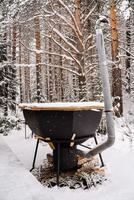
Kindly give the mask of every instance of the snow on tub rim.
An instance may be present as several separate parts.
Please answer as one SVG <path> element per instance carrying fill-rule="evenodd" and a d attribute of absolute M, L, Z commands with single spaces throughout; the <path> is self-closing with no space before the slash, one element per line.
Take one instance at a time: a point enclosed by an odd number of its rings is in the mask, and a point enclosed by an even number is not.
<path fill-rule="evenodd" d="M 72 111 L 89 110 L 103 110 L 104 108 L 104 103 L 102 102 L 95 102 L 91 101 L 89 102 L 62 102 L 46 103 L 21 103 L 19 104 L 19 108 L 27 110 L 55 110 Z"/>

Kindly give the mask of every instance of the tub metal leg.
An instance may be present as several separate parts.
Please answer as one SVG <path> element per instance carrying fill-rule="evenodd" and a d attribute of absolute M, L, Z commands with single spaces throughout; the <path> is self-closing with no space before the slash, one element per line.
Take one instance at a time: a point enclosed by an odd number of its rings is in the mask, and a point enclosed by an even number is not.
<path fill-rule="evenodd" d="M 33 138 L 34 132 L 32 130 L 31 135 L 32 139 Z"/>
<path fill-rule="evenodd" d="M 58 158 L 56 159 L 58 159 L 57 164 L 57 186 L 59 186 L 59 182 L 60 168 L 60 143 L 57 144 L 58 152 L 58 156 L 57 154 Z"/>
<path fill-rule="evenodd" d="M 101 162 L 101 167 L 104 167 L 105 166 L 101 153 L 99 153 L 99 157 Z M 98 144 L 98 142 L 96 136 L 94 136 L 94 139 L 97 146 Z"/>
<path fill-rule="evenodd" d="M 25 139 L 27 139 L 26 130 L 26 121 L 25 124 Z"/>
<path fill-rule="evenodd" d="M 39 144 L 39 140 L 41 139 L 37 139 L 36 147 L 35 151 L 34 156 L 32 167 L 30 170 L 30 172 L 34 169 L 35 165 L 35 164 L 37 153 L 38 148 Z"/>

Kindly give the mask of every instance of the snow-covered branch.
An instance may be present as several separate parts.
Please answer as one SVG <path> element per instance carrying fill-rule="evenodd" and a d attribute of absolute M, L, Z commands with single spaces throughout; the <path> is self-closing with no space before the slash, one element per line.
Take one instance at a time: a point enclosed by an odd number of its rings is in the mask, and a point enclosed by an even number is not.
<path fill-rule="evenodd" d="M 27 49 L 28 51 L 33 52 L 37 54 L 44 54 L 45 52 L 45 50 L 39 49 L 32 49 L 28 47 L 22 42 L 19 40 L 19 43 Z"/>
<path fill-rule="evenodd" d="M 59 54 L 54 52 L 50 52 L 43 49 L 39 50 L 35 49 L 31 49 L 24 44 L 20 41 L 21 45 L 23 45 L 28 51 L 38 54 L 45 54 L 43 53 L 56 56 L 61 57 L 64 59 L 68 60 L 72 60 L 70 61 L 75 60 L 73 58 L 68 56 L 64 54 Z"/>
<path fill-rule="evenodd" d="M 85 47 L 88 42 L 93 36 L 93 34 L 90 34 L 86 39 L 84 43 L 85 43 Z"/>
<path fill-rule="evenodd" d="M 36 64 L 32 63 L 34 64 L 17 64 L 14 66 L 19 67 L 30 67 L 41 66 L 45 66 L 43 65 L 50 67 L 62 69 L 70 72 L 77 75 L 77 76 L 81 76 L 80 75 L 78 72 L 68 68 L 69 67 L 63 67 L 59 65 L 55 65 L 46 63 L 44 62 L 45 63 L 40 63 Z"/>
<path fill-rule="evenodd" d="M 94 11 L 96 9 L 97 5 L 97 2 L 95 5 L 89 12 L 83 21 L 85 23 Z"/>
<path fill-rule="evenodd" d="M 79 66 L 81 70 L 82 68 L 82 67 L 79 61 L 80 60 L 77 60 L 69 50 L 65 48 L 58 42 L 52 37 L 52 39 L 55 43 L 56 44 L 63 50 L 68 54 L 69 54 L 72 59 L 78 64 L 78 68 Z"/>
<path fill-rule="evenodd" d="M 49 64 L 45 63 L 47 64 L 44 63 L 41 63 L 41 65 L 46 65 L 51 67 L 58 68 L 65 70 L 77 75 L 78 76 L 79 76 L 81 75 L 77 72 L 73 70 L 68 68 L 69 67 L 64 67 L 56 65 Z"/>
<path fill-rule="evenodd" d="M 76 28 L 76 30 L 77 30 L 80 37 L 82 36 L 82 34 L 80 30 L 76 20 L 74 16 L 70 10 L 64 3 L 62 0 L 58 0 L 58 1 L 66 10 L 71 17 Z"/>
<path fill-rule="evenodd" d="M 77 53 L 80 54 L 80 53 L 77 48 L 73 45 L 66 39 L 62 33 L 59 32 L 61 31 L 59 31 L 55 28 L 51 29 L 64 41 L 67 45 Z"/>
<path fill-rule="evenodd" d="M 75 61 L 78 65 L 80 68 L 80 63 L 79 62 L 76 58 L 75 60 L 75 56 L 74 58 L 73 55 L 70 53 L 66 51 L 67 50 L 62 48 L 63 50 L 67 52 L 67 53 L 71 55 L 70 57 L 64 54 L 58 54 L 56 53 L 43 50 L 38 50 L 34 49 L 36 50 L 32 49 L 28 48 L 28 47 L 21 42 L 21 43 L 27 50 L 36 54 L 38 53 L 41 54 L 45 54 L 43 53 L 56 56 L 61 57 L 62 57 L 62 59 L 68 60 Z M 26 65 L 24 64 L 20 65 L 23 66 L 27 66 L 27 63 Z M 19 66 L 18 63 L 17 66 Z M 31 66 L 32 68 L 32 63 Z"/>
<path fill-rule="evenodd" d="M 53 11 L 55 14 L 57 16 L 61 19 L 73 30 L 77 37 L 81 45 L 82 47 L 83 45 L 83 43 L 76 29 L 71 23 L 71 22 L 68 21 L 64 16 L 60 14 L 56 11 L 53 9 Z"/>
<path fill-rule="evenodd" d="M 129 51 L 121 46 L 119 46 L 119 49 L 121 49 L 128 53 L 134 58 L 134 54 L 133 54 Z M 111 42 L 111 40 L 107 38 L 105 39 Z"/>
<path fill-rule="evenodd" d="M 119 48 L 130 54 L 132 57 L 133 58 L 134 58 L 134 54 L 131 53 L 131 52 L 124 48 L 120 46 L 119 47 Z"/>
<path fill-rule="evenodd" d="M 88 51 L 90 51 L 96 47 L 96 45 L 91 45 L 93 46 L 89 46 L 87 50 Z"/>

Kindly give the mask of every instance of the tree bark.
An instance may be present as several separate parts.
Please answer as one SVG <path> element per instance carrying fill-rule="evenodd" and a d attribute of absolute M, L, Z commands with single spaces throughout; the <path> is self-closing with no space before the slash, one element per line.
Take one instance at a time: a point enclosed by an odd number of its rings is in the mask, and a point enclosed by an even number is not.
<path fill-rule="evenodd" d="M 131 49 L 131 26 L 130 22 L 131 24 L 130 16 L 126 21 L 126 50 L 127 48 L 126 57 L 125 63 L 126 65 L 126 69 L 125 73 L 126 81 L 126 91 L 129 95 L 131 92 L 131 86 L 130 88 L 131 80 L 131 57 L 129 52 Z"/>
<path fill-rule="evenodd" d="M 116 65 L 117 64 L 113 64 L 112 69 L 112 80 L 113 78 L 112 85 L 112 96 L 113 96 L 115 100 L 114 104 L 120 103 L 118 104 L 120 104 L 118 108 L 118 112 L 116 112 L 117 117 L 118 116 L 122 115 L 123 111 L 122 88 L 122 82 L 121 69 L 119 67 L 119 63 Z M 115 0 L 111 0 L 110 3 L 110 18 L 111 30 L 111 34 L 112 42 L 111 40 L 112 57 L 112 61 L 115 63 L 117 63 L 119 61 L 118 56 L 118 37 L 117 22 L 116 9 L 116 5 Z"/>
<path fill-rule="evenodd" d="M 80 75 L 78 78 L 79 80 L 79 101 L 85 101 L 87 98 L 86 83 L 85 71 L 84 66 L 84 51 L 83 47 L 79 41 L 78 39 L 77 42 L 77 47 L 80 53 L 78 55 L 77 53 L 77 58 L 79 61 L 81 65 L 81 67 L 77 67 L 80 69 L 78 71 Z M 76 22 L 80 30 L 81 30 L 81 22 L 80 18 L 81 14 L 81 0 L 75 0 L 75 16 Z M 80 37 L 81 41 L 83 41 L 83 37 L 81 35 Z"/>
<path fill-rule="evenodd" d="M 40 102 L 41 101 L 42 89 L 42 84 L 41 71 L 42 73 L 40 62 L 41 64 L 41 54 L 38 52 L 36 52 L 36 75 L 37 91 L 37 102 Z M 40 50 L 41 48 L 41 43 L 40 28 L 40 20 L 38 16 L 34 18 L 35 32 L 35 38 L 36 46 L 36 50 Z"/>
<path fill-rule="evenodd" d="M 16 81 L 16 69 L 15 65 L 16 57 L 16 46 L 17 32 L 16 24 L 14 23 L 13 23 L 12 38 L 12 64 L 13 62 L 12 69 L 12 80 L 13 84 L 12 93 L 12 110 L 16 112 L 16 85 L 15 87 Z"/>
<path fill-rule="evenodd" d="M 21 38 L 21 33 L 22 29 L 21 31 L 21 26 L 19 26 L 19 66 L 20 64 L 19 69 L 19 80 L 20 94 L 20 101 L 22 104 L 23 100 L 23 94 L 22 81 L 22 72 L 21 61 L 22 63 L 21 55 L 22 51 L 21 53 L 21 42 L 20 44 Z"/>

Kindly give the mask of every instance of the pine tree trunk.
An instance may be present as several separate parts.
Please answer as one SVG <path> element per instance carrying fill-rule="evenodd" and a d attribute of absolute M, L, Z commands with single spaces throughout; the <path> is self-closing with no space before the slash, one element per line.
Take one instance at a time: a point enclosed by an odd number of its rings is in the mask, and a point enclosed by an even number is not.
<path fill-rule="evenodd" d="M 49 66 L 49 81 L 48 86 L 49 84 L 48 91 L 48 98 L 50 102 L 52 102 L 53 92 L 53 83 L 52 76 L 53 70 L 51 66 Z M 52 51 L 52 39 L 51 38 L 47 39 L 49 40 L 48 43 L 49 52 L 51 53 Z M 48 60 L 50 65 L 52 64 L 52 56 L 50 53 L 48 56 Z M 49 32 L 51 36 L 52 33 Z"/>
<path fill-rule="evenodd" d="M 17 24 L 13 23 L 13 27 L 12 36 L 13 40 L 12 38 L 12 63 L 13 61 L 12 70 L 12 79 L 13 83 L 12 94 L 12 110 L 16 112 L 16 91 L 15 87 L 16 77 L 16 69 L 15 65 L 16 57 L 16 42 L 17 32 L 16 25 Z"/>
<path fill-rule="evenodd" d="M 116 114 L 118 116 L 122 115 L 123 111 L 122 94 L 122 82 L 121 69 L 119 67 L 119 63 L 117 65 L 113 64 L 112 69 L 112 79 L 113 77 L 112 86 L 112 96 L 113 96 L 115 100 L 114 104 L 115 103 L 116 105 L 117 101 L 120 105 Z M 111 34 L 112 42 L 111 40 L 112 56 L 112 60 L 115 64 L 116 63 L 118 62 L 118 37 L 117 22 L 116 9 L 116 5 L 115 0 L 111 0 L 110 3 L 110 18 L 111 30 Z"/>
<path fill-rule="evenodd" d="M 4 92 L 5 103 L 4 108 L 4 116 L 8 116 L 8 82 L 5 83 Z M 8 77 L 8 66 L 5 66 L 5 77 Z"/>
<path fill-rule="evenodd" d="M 129 95 L 131 91 L 130 85 L 131 81 L 130 76 L 131 78 L 130 74 L 131 76 L 131 60 L 129 50 L 130 52 L 131 40 L 131 28 L 130 23 L 130 19 L 131 18 L 127 19 L 126 24 L 126 50 L 127 48 L 126 57 L 125 63 L 126 65 L 126 71 L 125 75 L 126 79 L 126 91 Z"/>
<path fill-rule="evenodd" d="M 80 53 L 77 55 L 77 59 L 78 59 L 81 65 L 81 69 L 80 66 L 78 71 L 80 75 L 78 79 L 79 79 L 79 101 L 85 101 L 87 98 L 86 84 L 86 80 L 84 66 L 84 50 L 81 44 L 80 43 L 78 39 L 77 43 L 77 47 Z M 81 22 L 80 18 L 81 14 L 81 0 L 75 0 L 75 18 L 78 26 L 81 31 Z M 83 40 L 82 36 L 80 36 L 81 40 Z"/>
<path fill-rule="evenodd" d="M 60 92 L 59 96 L 60 94 L 60 96 L 59 100 L 62 101 L 64 100 L 63 83 L 63 73 L 64 73 L 62 69 L 59 69 L 59 77 L 60 75 L 59 80 L 59 85 L 60 89 L 59 87 Z M 63 62 L 62 57 L 60 57 L 59 62 L 60 66 L 62 67 L 63 66 Z M 61 33 L 62 28 L 60 23 L 59 26 L 59 30 Z M 62 50 L 60 47 L 59 52 L 59 54 L 62 55 Z M 59 6 L 59 13 L 62 14 L 61 11 L 61 6 Z M 62 44 L 62 40 L 63 39 L 59 38 L 60 44 Z"/>
<path fill-rule="evenodd" d="M 8 80 L 8 65 L 5 65 L 4 70 L 4 75 L 5 79 L 4 83 L 5 81 L 4 88 L 4 96 L 5 100 L 4 105 L 4 116 L 8 116 L 8 91 L 9 87 Z M 6 26 L 3 40 L 5 45 L 6 45 L 7 41 L 7 28 Z"/>
<path fill-rule="evenodd" d="M 23 100 L 23 94 L 22 81 L 22 72 L 21 61 L 22 63 L 21 55 L 22 51 L 21 53 L 21 44 L 19 41 L 19 66 L 20 64 L 19 69 L 19 80 L 20 94 L 20 101 L 22 104 Z M 19 26 L 19 39 L 21 42 L 21 33 L 22 29 L 21 31 L 21 26 Z"/>
<path fill-rule="evenodd" d="M 41 67 L 41 54 L 38 52 L 36 52 L 36 75 L 37 91 L 37 101 L 39 102 L 41 101 L 42 89 L 41 70 L 42 72 Z M 41 43 L 40 28 L 40 20 L 38 16 L 34 18 L 35 32 L 36 49 L 36 50 L 40 50 L 41 48 Z"/>
<path fill-rule="evenodd" d="M 24 68 L 24 77 L 25 81 L 24 79 L 25 83 L 25 100 L 26 102 L 30 102 L 31 101 L 30 86 L 30 69 L 28 65 L 29 65 L 29 52 L 30 51 L 26 50 L 24 52 L 24 63 L 26 66 Z M 30 39 L 28 35 L 27 37 L 27 41 L 28 40 L 27 45 L 28 49 L 29 47 L 30 49 L 29 44 Z M 29 33 L 29 30 L 28 31 Z"/>

